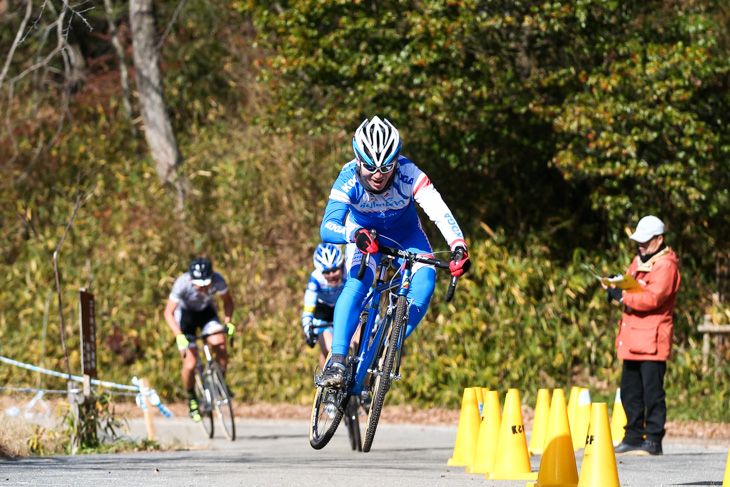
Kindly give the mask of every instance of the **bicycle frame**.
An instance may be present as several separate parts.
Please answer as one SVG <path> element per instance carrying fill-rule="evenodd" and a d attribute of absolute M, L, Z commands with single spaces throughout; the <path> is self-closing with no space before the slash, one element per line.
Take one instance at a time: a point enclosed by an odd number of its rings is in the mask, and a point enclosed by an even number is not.
<path fill-rule="evenodd" d="M 384 343 L 393 316 L 394 306 L 392 295 L 388 298 L 388 303 L 385 309 L 385 316 L 380 315 L 380 303 L 382 294 L 397 287 L 398 291 L 394 296 L 403 295 L 407 292 L 407 287 L 410 283 L 411 269 L 407 268 L 400 277 L 396 276 L 389 280 L 385 280 L 388 266 L 381 264 L 378 270 L 378 278 L 363 303 L 362 311 L 367 311 L 368 315 L 367 322 L 360 332 L 360 347 L 358 355 L 354 359 L 354 370 L 350 370 L 352 379 L 348 392 L 352 395 L 361 395 L 368 373 L 373 373 L 373 365 L 378 356 L 378 352 Z M 402 282 L 408 283 L 405 287 Z"/>

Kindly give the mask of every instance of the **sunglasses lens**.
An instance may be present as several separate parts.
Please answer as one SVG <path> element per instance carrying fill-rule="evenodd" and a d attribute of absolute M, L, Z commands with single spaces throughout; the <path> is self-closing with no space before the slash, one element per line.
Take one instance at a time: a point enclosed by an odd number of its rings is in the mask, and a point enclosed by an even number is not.
<path fill-rule="evenodd" d="M 383 174 L 387 174 L 391 172 L 394 168 L 396 164 L 390 164 L 383 166 L 379 168 L 373 165 L 367 165 L 363 163 L 361 166 L 368 174 L 373 174 L 379 170 Z"/>

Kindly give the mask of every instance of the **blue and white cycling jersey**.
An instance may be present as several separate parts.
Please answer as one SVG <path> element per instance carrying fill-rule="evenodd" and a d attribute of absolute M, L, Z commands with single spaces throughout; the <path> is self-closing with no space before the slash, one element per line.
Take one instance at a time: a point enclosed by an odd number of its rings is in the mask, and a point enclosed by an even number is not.
<path fill-rule="evenodd" d="M 375 194 L 367 191 L 357 173 L 357 160 L 352 160 L 343 167 L 331 190 L 320 230 L 322 241 L 340 244 L 353 242 L 354 232 L 360 228 L 375 229 L 380 234 L 397 240 L 415 229 L 421 229 L 415 206 L 416 202 L 437 226 L 452 250 L 458 245 L 466 246 L 463 233 L 448 207 L 427 176 L 411 160 L 399 155 L 397 171 L 394 175 L 393 185 L 381 194 Z"/>
<path fill-rule="evenodd" d="M 320 270 L 315 270 L 311 273 L 304 296 L 304 306 L 302 316 L 302 326 L 312 322 L 315 318 L 332 323 L 332 316 L 336 302 L 340 295 L 345 285 L 347 278 L 344 274 L 341 281 L 338 286 L 331 286 Z"/>
<path fill-rule="evenodd" d="M 413 252 L 432 255 L 431 245 L 421 227 L 415 204 L 419 204 L 429 218 L 436 224 L 452 251 L 458 246 L 466 247 L 463 233 L 448 207 L 427 176 L 409 159 L 399 155 L 397 171 L 392 176 L 392 185 L 380 194 L 368 191 L 357 172 L 358 164 L 356 160 L 352 160 L 343 167 L 331 190 L 320 230 L 321 239 L 325 242 L 340 244 L 346 243 L 345 271 L 350 277 L 334 309 L 334 332 L 331 350 L 333 354 L 347 355 L 353 334 L 357 327 L 361 306 L 374 276 L 375 269 L 381 255 L 376 254 L 371 258 L 363 280 L 355 278 L 363 254 L 358 250 L 354 241 L 354 234 L 359 228 L 374 229 L 378 232 L 378 238 L 386 245 L 396 244 Z M 410 304 L 406 338 L 413 331 L 426 313 L 435 285 L 435 268 L 418 264 L 413 267 L 413 275 L 407 295 Z"/>

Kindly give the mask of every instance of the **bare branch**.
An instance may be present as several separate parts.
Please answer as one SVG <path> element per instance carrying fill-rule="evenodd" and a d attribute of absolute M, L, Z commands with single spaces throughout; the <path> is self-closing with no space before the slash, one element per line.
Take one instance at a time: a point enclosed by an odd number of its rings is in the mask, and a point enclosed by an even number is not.
<path fill-rule="evenodd" d="M 156 47 L 156 50 L 160 50 L 162 47 L 171 30 L 173 25 L 176 20 L 186 1 L 187 0 L 180 0 L 173 15 L 170 20 Z"/>
<path fill-rule="evenodd" d="M 5 76 L 6 76 L 13 58 L 15 51 L 22 40 L 22 34 L 30 18 L 32 11 L 32 0 L 27 0 L 26 12 L 20 27 L 19 28 L 14 41 L 6 58 L 6 61 L 4 66 L 2 72 L 0 72 L 0 87 L 2 87 Z"/>

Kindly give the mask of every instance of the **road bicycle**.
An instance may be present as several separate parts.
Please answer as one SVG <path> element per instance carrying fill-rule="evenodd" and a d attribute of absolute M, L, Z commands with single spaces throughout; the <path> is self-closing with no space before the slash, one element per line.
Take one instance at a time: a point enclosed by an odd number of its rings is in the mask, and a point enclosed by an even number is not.
<path fill-rule="evenodd" d="M 343 416 L 344 421 L 347 428 L 350 445 L 352 450 L 358 451 L 362 451 L 362 444 L 359 420 L 360 410 L 360 398 L 356 396 L 350 398 L 347 407 Z M 316 319 L 313 322 L 312 329 L 318 329 L 331 328 L 333 323 Z M 355 353 L 351 346 L 351 352 Z"/>
<path fill-rule="evenodd" d="M 224 376 L 219 364 L 215 361 L 211 350 L 207 342 L 207 338 L 214 335 L 227 333 L 223 330 L 212 333 L 199 335 L 185 335 L 190 342 L 202 342 L 202 347 L 197 346 L 194 348 L 196 356 L 196 366 L 194 372 L 195 389 L 201 418 L 200 422 L 209 439 L 213 437 L 214 432 L 213 411 L 215 411 L 226 438 L 230 441 L 235 441 L 235 426 L 231 395 L 225 382 Z M 186 349 L 186 353 L 192 349 Z M 201 356 L 201 347 L 203 359 Z"/>
<path fill-rule="evenodd" d="M 362 452 L 370 451 L 386 395 L 390 388 L 392 381 L 401 379 L 400 370 L 402 351 L 410 305 L 407 298 L 407 292 L 410 287 L 414 263 L 421 263 L 444 269 L 449 269 L 449 261 L 432 258 L 381 244 L 378 251 L 383 256 L 376 270 L 376 278 L 363 303 L 360 315 L 359 348 L 357 354 L 348 356 L 345 373 L 345 387 L 324 387 L 319 366 L 315 372 L 314 381 L 316 388 L 310 423 L 310 445 L 317 450 L 327 445 L 347 411 L 351 400 L 362 399 L 366 402 L 371 402 L 368 413 Z M 452 276 L 445 300 L 452 300 L 458 278 Z M 357 279 L 362 279 L 369 260 L 369 254 L 364 254 Z M 396 270 L 392 277 L 388 278 L 388 271 L 397 258 L 403 263 Z M 464 255 L 457 255 L 455 259 L 460 260 Z M 371 230 L 371 234 L 376 238 L 375 232 Z"/>

